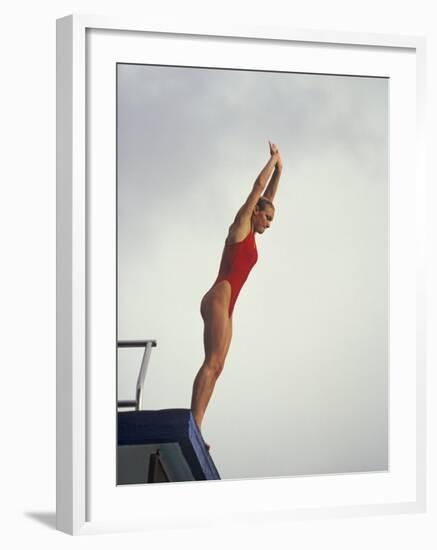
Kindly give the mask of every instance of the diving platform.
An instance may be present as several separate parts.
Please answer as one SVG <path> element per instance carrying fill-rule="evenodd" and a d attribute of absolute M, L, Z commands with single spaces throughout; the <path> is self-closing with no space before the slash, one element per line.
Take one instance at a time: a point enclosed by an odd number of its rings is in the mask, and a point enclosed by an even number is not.
<path fill-rule="evenodd" d="M 163 482 L 206 480 L 219 480 L 220 476 L 190 410 L 180 408 L 156 410 L 144 410 L 144 384 L 152 349 L 158 346 L 156 340 L 122 340 L 117 342 L 117 348 L 144 348 L 143 355 L 135 389 L 135 400 L 118 400 L 117 408 L 117 485 L 137 484 Z"/>
<path fill-rule="evenodd" d="M 136 411 L 118 412 L 117 478 L 117 485 L 164 482 L 206 480 L 219 480 L 220 476 L 189 409 L 164 409 L 155 411 L 142 410 Z"/>

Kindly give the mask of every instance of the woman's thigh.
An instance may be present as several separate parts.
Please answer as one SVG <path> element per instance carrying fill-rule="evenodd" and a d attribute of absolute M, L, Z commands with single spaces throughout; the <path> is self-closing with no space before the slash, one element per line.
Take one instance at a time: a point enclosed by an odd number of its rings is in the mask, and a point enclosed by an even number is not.
<path fill-rule="evenodd" d="M 230 317 L 229 320 L 226 337 L 225 350 L 224 359 L 226 358 L 230 345 L 232 337 L 232 317 Z"/>
<path fill-rule="evenodd" d="M 229 348 L 232 332 L 232 321 L 229 317 L 228 310 L 228 304 L 226 300 L 215 300 L 211 298 L 203 309 L 204 331 L 204 339 L 205 355 L 207 359 L 213 356 L 217 359 L 224 361 Z"/>

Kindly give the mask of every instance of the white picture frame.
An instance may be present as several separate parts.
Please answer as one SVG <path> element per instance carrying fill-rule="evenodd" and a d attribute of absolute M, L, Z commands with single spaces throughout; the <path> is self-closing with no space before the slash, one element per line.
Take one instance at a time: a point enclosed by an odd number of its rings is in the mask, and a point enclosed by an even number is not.
<path fill-rule="evenodd" d="M 141 22 L 101 17 L 74 15 L 57 20 L 57 529 L 75 535 L 97 531 L 145 529 L 156 526 L 207 525 L 216 521 L 345 516 L 344 515 L 390 514 L 399 512 L 423 512 L 426 508 L 426 439 L 425 371 L 425 225 L 426 201 L 424 147 L 425 40 L 421 37 L 363 34 L 286 29 L 288 28 L 177 28 L 153 27 Z M 370 489 L 366 499 L 343 497 L 334 503 L 320 495 L 336 492 L 339 479 L 346 476 L 323 476 L 323 478 L 294 480 L 293 493 L 307 496 L 292 502 L 286 493 L 291 490 L 286 479 L 191 484 L 173 484 L 173 488 L 153 487 L 153 496 L 142 497 L 144 507 L 130 507 L 129 488 L 121 488 L 115 497 L 105 477 L 95 481 L 95 457 L 90 453 L 91 439 L 97 436 L 92 422 L 97 422 L 92 364 L 95 332 L 89 332 L 98 304 L 91 295 L 89 231 L 96 211 L 90 198 L 93 195 L 88 185 L 93 157 L 87 142 L 89 58 L 89 32 L 100 31 L 113 43 L 106 49 L 108 67 L 118 55 L 125 61 L 133 60 L 127 48 L 124 51 L 116 37 L 152 37 L 165 45 L 166 60 L 183 55 L 178 39 L 209 41 L 209 50 L 216 52 L 225 44 L 232 50 L 236 43 L 264 45 L 271 48 L 304 44 L 350 52 L 349 67 L 353 71 L 354 55 L 373 51 L 377 57 L 383 57 L 383 52 L 396 54 L 393 72 L 401 78 L 408 64 L 402 63 L 402 55 L 408 56 L 411 67 L 405 85 L 411 95 L 399 99 L 399 110 L 408 107 L 412 131 L 408 141 L 397 144 L 391 139 L 391 154 L 395 148 L 398 156 L 403 147 L 414 147 L 416 154 L 406 170 L 395 171 L 399 158 L 392 158 L 392 177 L 399 177 L 405 194 L 390 196 L 400 200 L 393 218 L 399 220 L 392 233 L 400 241 L 404 239 L 410 266 L 409 278 L 402 280 L 396 293 L 406 287 L 412 296 L 391 335 L 395 334 L 390 361 L 400 361 L 400 353 L 406 356 L 403 378 L 391 398 L 392 437 L 405 438 L 409 445 L 409 462 L 389 471 L 383 489 L 380 480 L 347 478 L 349 484 L 357 483 Z M 177 506 L 187 502 L 220 503 L 228 505 L 213 511 L 211 518 L 201 513 L 201 510 L 179 514 Z M 112 457 L 99 456 L 102 471 L 116 471 Z M 106 442 L 110 441 L 115 428 L 114 418 L 107 418 Z M 104 203 L 99 208 L 103 217 L 113 215 L 112 202 Z M 410 414 L 399 418 L 404 395 L 411 407 Z M 103 401 L 102 420 L 113 402 L 111 394 Z M 104 509 L 101 503 L 112 499 L 121 503 Z M 153 498 L 155 511 L 144 505 L 144 498 Z M 407 352 L 396 349 L 401 343 L 410 342 Z M 404 171 L 412 177 L 407 181 L 398 173 Z M 404 480 L 400 493 L 393 488 Z M 169 497 L 175 504 L 173 510 L 167 504 Z M 404 435 L 399 433 L 402 424 L 406 425 Z M 391 262 L 393 272 L 398 264 Z M 399 305 L 395 295 L 392 304 Z M 107 174 L 110 181 L 115 172 Z M 90 513 L 92 507 L 100 512 Z M 397 386 L 397 378 L 390 379 Z"/>

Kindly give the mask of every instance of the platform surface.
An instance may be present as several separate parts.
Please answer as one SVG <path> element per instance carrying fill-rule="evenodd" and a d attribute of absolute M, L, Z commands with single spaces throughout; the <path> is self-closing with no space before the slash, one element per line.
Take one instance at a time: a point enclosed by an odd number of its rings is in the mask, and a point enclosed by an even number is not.
<path fill-rule="evenodd" d="M 141 483 L 141 475 L 134 475 L 134 471 L 143 472 L 143 465 L 137 461 L 143 461 L 145 470 L 148 449 L 160 449 L 167 464 L 170 476 L 173 481 L 206 480 L 217 480 L 221 478 L 210 455 L 189 409 L 165 409 L 154 411 L 138 411 L 118 412 L 118 484 L 131 483 Z M 141 447 L 145 451 L 142 456 Z"/>

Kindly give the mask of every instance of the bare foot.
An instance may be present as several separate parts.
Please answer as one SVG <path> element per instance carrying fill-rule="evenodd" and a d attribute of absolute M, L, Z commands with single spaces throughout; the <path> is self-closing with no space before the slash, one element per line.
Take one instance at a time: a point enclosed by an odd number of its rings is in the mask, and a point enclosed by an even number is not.
<path fill-rule="evenodd" d="M 210 446 L 204 439 L 201 433 L 202 440 L 205 446 L 207 451 L 209 452 L 210 448 Z"/>
<path fill-rule="evenodd" d="M 211 447 L 204 439 L 202 435 L 201 433 L 201 435 L 202 439 L 207 451 L 209 452 L 209 451 Z"/>
<path fill-rule="evenodd" d="M 198 428 L 199 432 L 201 436 L 205 446 L 208 452 L 209 452 L 210 448 L 211 448 L 209 444 L 205 442 L 205 441 L 202 434 L 201 430 L 201 426 L 196 422 L 196 424 Z"/>

